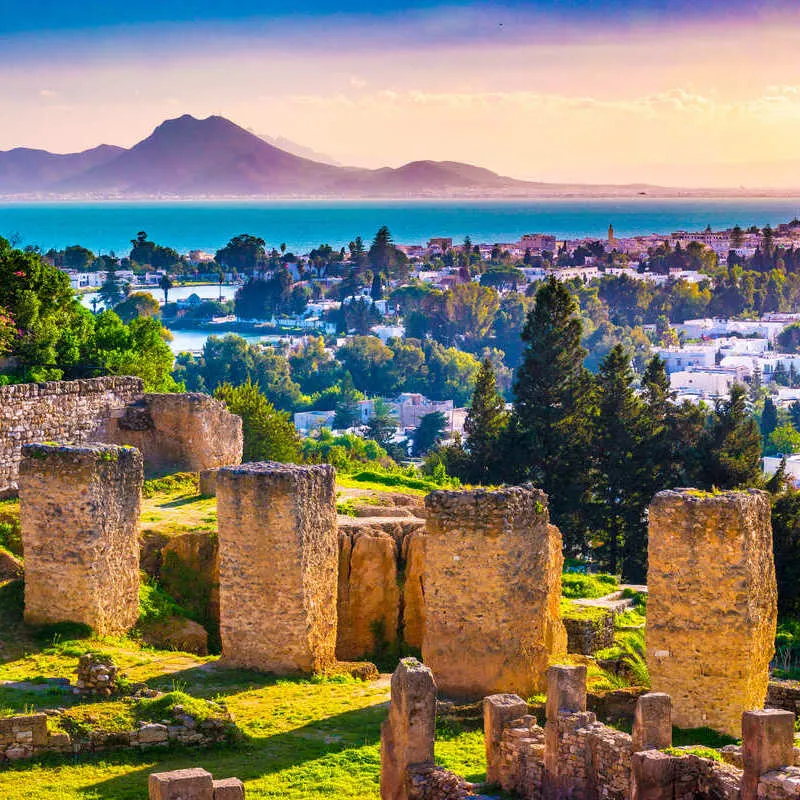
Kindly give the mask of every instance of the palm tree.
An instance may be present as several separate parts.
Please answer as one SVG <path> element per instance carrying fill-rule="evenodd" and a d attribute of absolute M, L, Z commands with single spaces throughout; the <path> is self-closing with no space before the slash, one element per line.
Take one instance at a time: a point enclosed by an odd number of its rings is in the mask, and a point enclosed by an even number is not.
<path fill-rule="evenodd" d="M 173 283 L 170 277 L 165 273 L 159 281 L 159 287 L 163 290 L 164 294 L 164 304 L 166 305 L 168 301 L 168 294 L 169 290 L 173 287 Z"/>

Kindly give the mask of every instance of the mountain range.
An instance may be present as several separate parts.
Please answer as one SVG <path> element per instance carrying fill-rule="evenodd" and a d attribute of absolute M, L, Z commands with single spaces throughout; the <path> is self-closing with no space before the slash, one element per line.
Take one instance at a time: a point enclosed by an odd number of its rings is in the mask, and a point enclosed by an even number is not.
<path fill-rule="evenodd" d="M 47 197 L 326 197 L 349 198 L 471 197 L 533 196 L 578 188 L 553 184 L 527 182 L 499 175 L 489 170 L 463 163 L 444 161 L 415 161 L 397 168 L 365 169 L 330 164 L 297 155 L 280 148 L 219 115 L 201 119 L 187 115 L 161 123 L 152 134 L 129 149 L 105 145 L 75 154 L 56 154 L 42 150 L 19 148 L 0 152 L 0 196 Z M 627 193 L 633 194 L 645 187 L 630 186 Z"/>

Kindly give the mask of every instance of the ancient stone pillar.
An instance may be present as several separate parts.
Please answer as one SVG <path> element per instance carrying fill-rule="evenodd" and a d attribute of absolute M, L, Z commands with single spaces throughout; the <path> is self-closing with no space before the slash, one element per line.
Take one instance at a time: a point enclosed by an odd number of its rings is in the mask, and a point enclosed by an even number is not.
<path fill-rule="evenodd" d="M 425 627 L 422 651 L 424 661 L 433 671 L 440 689 L 452 696 L 475 698 L 497 693 L 513 692 L 526 696 L 542 688 L 549 661 L 566 653 L 566 635 L 560 616 L 561 573 L 563 564 L 561 534 L 549 521 L 546 494 L 529 486 L 491 491 L 436 491 L 426 497 L 427 521 L 425 576 Z"/>
<path fill-rule="evenodd" d="M 768 683 L 768 666 L 773 654 L 777 614 L 769 496 L 760 490 L 712 493 L 686 489 L 659 493 L 652 501 L 649 513 L 649 541 L 648 602 L 646 632 L 647 662 L 653 690 L 671 695 L 674 724 L 686 728 L 707 726 L 737 737 L 741 734 L 741 715 L 744 710 L 763 707 Z"/>
<path fill-rule="evenodd" d="M 281 674 L 321 672 L 335 663 L 338 550 L 335 499 L 335 470 L 328 465 L 308 466 L 264 462 L 219 469 L 217 479 L 220 575 L 220 628 L 223 656 L 227 664 Z"/>
<path fill-rule="evenodd" d="M 554 665 L 547 670 L 546 719 L 553 722 L 557 722 L 559 714 L 568 714 L 586 711 L 587 703 L 587 669 L 585 665 L 574 666 Z"/>
<path fill-rule="evenodd" d="M 742 747 L 743 773 L 741 785 L 741 800 L 757 800 L 759 779 L 764 773 L 793 764 L 794 713 L 776 709 L 745 712 L 742 717 Z"/>
<path fill-rule="evenodd" d="M 430 669 L 414 658 L 403 658 L 392 675 L 389 715 L 381 726 L 381 767 L 380 786 L 381 800 L 408 800 L 407 774 L 409 766 L 428 764 L 433 766 L 437 687 Z"/>
<path fill-rule="evenodd" d="M 671 699 L 669 695 L 662 693 L 649 693 L 639 697 L 635 710 L 632 734 L 634 752 L 650 749 L 662 750 L 672 746 L 672 716 Z"/>
<path fill-rule="evenodd" d="M 24 446 L 19 478 L 22 534 L 25 556 L 25 621 L 37 625 L 69 621 L 87 624 L 101 635 L 124 633 L 135 624 L 139 615 L 139 561 L 138 528 L 143 470 L 141 453 L 132 448 L 101 444 L 71 445 L 32 444 Z"/>
<path fill-rule="evenodd" d="M 486 782 L 492 784 L 500 784 L 501 772 L 501 761 L 500 748 L 503 730 L 508 723 L 523 716 L 528 713 L 527 703 L 517 695 L 509 694 L 499 694 L 486 697 L 483 702 L 485 747 L 487 768 L 486 773 Z"/>

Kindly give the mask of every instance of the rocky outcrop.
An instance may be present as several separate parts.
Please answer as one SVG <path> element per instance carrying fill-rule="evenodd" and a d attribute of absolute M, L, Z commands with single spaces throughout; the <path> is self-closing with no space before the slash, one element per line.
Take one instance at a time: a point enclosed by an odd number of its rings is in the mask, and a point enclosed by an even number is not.
<path fill-rule="evenodd" d="M 195 621 L 182 617 L 173 616 L 166 619 L 144 625 L 141 631 L 143 640 L 148 644 L 159 649 L 185 652 L 203 656 L 208 654 L 208 633 L 204 627 Z"/>

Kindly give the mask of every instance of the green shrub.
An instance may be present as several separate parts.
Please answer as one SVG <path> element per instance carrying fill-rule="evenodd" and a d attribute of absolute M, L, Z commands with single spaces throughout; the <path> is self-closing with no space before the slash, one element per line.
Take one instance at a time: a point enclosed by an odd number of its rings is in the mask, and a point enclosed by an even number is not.
<path fill-rule="evenodd" d="M 180 690 L 175 690 L 154 698 L 144 698 L 137 701 L 134 707 L 134 713 L 137 719 L 147 722 L 174 718 L 176 705 L 182 707 L 183 711 L 199 722 L 201 722 L 213 717 L 221 717 L 224 713 L 224 709 L 218 705 L 202 699 L 191 696 Z"/>
<path fill-rule="evenodd" d="M 617 578 L 607 574 L 594 574 L 564 573 L 562 577 L 562 596 L 570 598 L 600 598 L 617 590 L 619 585 Z"/>
<path fill-rule="evenodd" d="M 23 552 L 22 547 L 21 527 L 18 521 L 0 521 L 0 546 L 11 553 L 16 556 L 21 557 Z"/>
<path fill-rule="evenodd" d="M 182 607 L 152 579 L 141 583 L 139 593 L 139 624 L 146 624 L 160 621 L 173 616 L 188 617 L 187 611 Z"/>
<path fill-rule="evenodd" d="M 176 494 L 180 492 L 187 494 L 197 494 L 199 491 L 199 475 L 195 473 L 182 472 L 162 477 L 144 481 L 142 492 L 143 498 L 150 498 L 156 495 L 163 494 Z"/>

